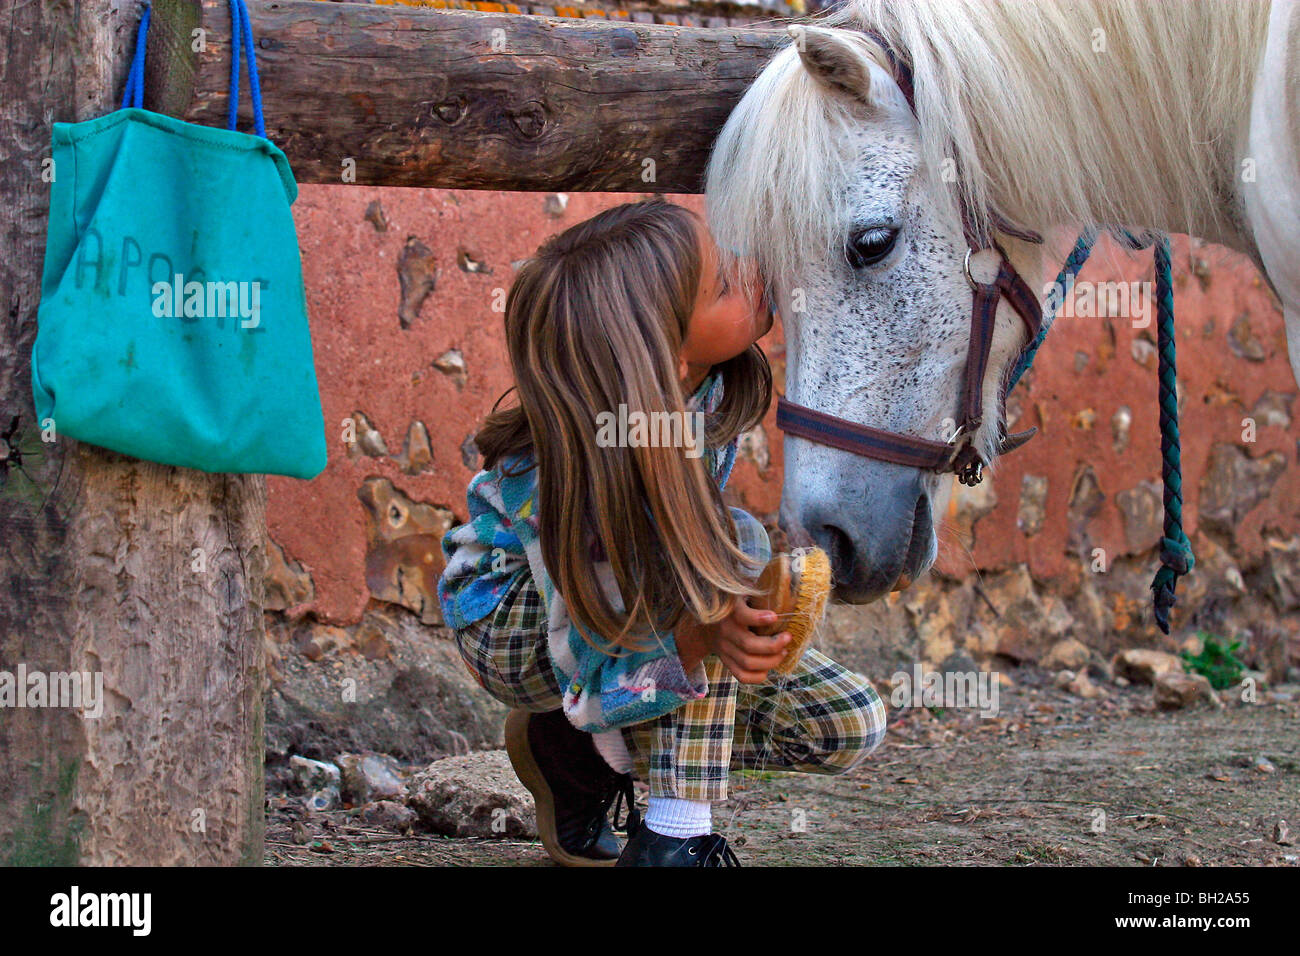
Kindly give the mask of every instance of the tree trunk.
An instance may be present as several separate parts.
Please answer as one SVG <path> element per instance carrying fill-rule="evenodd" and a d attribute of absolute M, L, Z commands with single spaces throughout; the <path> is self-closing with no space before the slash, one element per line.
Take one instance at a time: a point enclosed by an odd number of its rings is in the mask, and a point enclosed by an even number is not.
<path fill-rule="evenodd" d="M 265 482 L 261 476 L 214 475 L 136 460 L 58 435 L 46 442 L 34 414 L 30 373 L 49 201 L 42 163 L 50 154 L 51 123 L 86 120 L 118 107 L 139 17 L 137 0 L 81 0 L 77 3 L 0 0 L 0 211 L 0 300 L 7 320 L 0 341 L 0 678 L 78 672 L 103 680 L 102 714 L 66 707 L 0 707 L 0 864 L 258 864 L 263 855 L 263 604 Z"/>

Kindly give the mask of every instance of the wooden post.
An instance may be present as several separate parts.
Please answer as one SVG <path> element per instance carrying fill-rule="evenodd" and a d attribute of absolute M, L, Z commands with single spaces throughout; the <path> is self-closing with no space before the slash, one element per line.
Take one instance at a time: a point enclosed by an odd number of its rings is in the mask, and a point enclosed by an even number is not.
<path fill-rule="evenodd" d="M 784 30 L 771 28 L 704 28 L 303 0 L 250 0 L 268 137 L 286 152 L 299 182 L 515 190 L 700 192 L 709 149 L 731 109 L 775 50 L 789 42 Z M 229 98 L 228 0 L 156 0 L 160 49 L 148 66 L 146 105 L 191 122 L 224 127 Z M 240 129 L 251 130 L 251 108 L 244 80 Z M 197 25 L 205 31 L 202 52 L 192 51 L 191 32 Z"/>
<path fill-rule="evenodd" d="M 69 707 L 0 707 L 0 864 L 259 864 L 264 850 L 263 679 L 264 478 L 211 474 L 134 460 L 47 432 L 34 418 L 30 371 L 50 196 L 47 167 L 52 121 L 83 121 L 118 107 L 140 12 L 136 1 L 84 0 L 74 4 L 0 0 L 0 159 L 5 169 L 0 181 L 0 300 L 6 320 L 0 338 L 0 692 L 19 675 L 81 672 L 103 682 L 102 714 L 96 718 Z"/>

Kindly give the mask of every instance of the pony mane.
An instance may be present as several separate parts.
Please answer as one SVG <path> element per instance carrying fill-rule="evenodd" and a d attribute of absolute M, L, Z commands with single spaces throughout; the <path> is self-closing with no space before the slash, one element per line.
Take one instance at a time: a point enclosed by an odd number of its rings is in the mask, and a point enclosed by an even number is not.
<path fill-rule="evenodd" d="M 850 130 L 867 120 L 865 109 L 857 107 L 847 98 L 826 93 L 802 65 L 793 43 L 776 53 L 733 110 L 712 150 L 706 178 L 706 210 L 710 227 L 729 268 L 737 268 L 737 257 L 752 257 L 768 280 L 786 280 L 798 275 L 806 253 L 830 252 L 842 240 L 854 157 L 844 147 Z M 865 55 L 880 59 L 880 49 L 863 38 L 855 38 Z"/>
<path fill-rule="evenodd" d="M 956 185 L 935 198 L 944 203 L 966 202 L 977 228 L 987 228 L 990 209 L 1018 225 L 1043 231 L 1054 226 L 1151 227 L 1190 232 L 1212 240 L 1233 227 L 1226 210 L 1234 190 L 1231 150 L 1246 116 L 1269 17 L 1268 0 L 886 0 L 847 0 L 814 25 L 876 32 L 912 67 L 923 163 L 931 170 L 955 169 Z M 838 196 L 849 172 L 833 148 L 835 128 L 849 117 L 844 98 L 824 91 L 806 76 L 792 48 L 778 54 L 747 93 L 718 141 L 709 169 L 710 221 L 735 251 L 748 251 L 788 274 L 797 249 L 834 240 L 826 229 L 844 227 Z M 875 44 L 864 40 L 876 62 L 887 62 Z M 819 209 L 797 209 L 801 201 Z"/>

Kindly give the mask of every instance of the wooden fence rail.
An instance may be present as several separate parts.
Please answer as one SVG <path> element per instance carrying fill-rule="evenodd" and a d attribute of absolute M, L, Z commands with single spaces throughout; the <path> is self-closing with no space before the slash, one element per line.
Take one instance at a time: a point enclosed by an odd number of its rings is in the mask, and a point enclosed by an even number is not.
<path fill-rule="evenodd" d="M 439 10 L 404 6 L 286 0 L 251 0 L 250 8 L 261 78 L 267 136 L 285 151 L 300 182 L 517 190 L 698 192 L 712 142 L 735 102 L 787 35 L 772 26 L 701 28 L 646 23 Z M 230 22 L 226 0 L 156 0 L 146 79 L 146 107 L 204 125 L 224 126 L 228 100 Z M 245 78 L 240 129 L 253 129 Z M 194 51 L 194 29 L 203 28 L 202 50 Z"/>

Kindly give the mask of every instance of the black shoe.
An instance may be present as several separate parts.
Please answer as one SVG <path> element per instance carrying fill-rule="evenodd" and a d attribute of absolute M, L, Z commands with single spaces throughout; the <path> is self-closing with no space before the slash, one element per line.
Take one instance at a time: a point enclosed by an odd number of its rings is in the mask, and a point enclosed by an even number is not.
<path fill-rule="evenodd" d="M 618 817 L 618 803 L 626 807 L 629 833 L 639 825 L 631 776 L 614 772 L 595 748 L 591 735 L 575 729 L 561 710 L 538 714 L 515 708 L 507 717 L 505 728 L 506 749 L 518 777 L 534 796 L 539 836 L 549 856 L 561 866 L 610 866 L 620 857 L 621 845 L 610 826 L 609 815 L 612 806 Z"/>
<path fill-rule="evenodd" d="M 617 862 L 617 866 L 686 867 L 739 867 L 740 863 L 722 835 L 714 834 L 685 838 L 675 838 L 656 833 L 643 823 L 630 836 Z"/>

